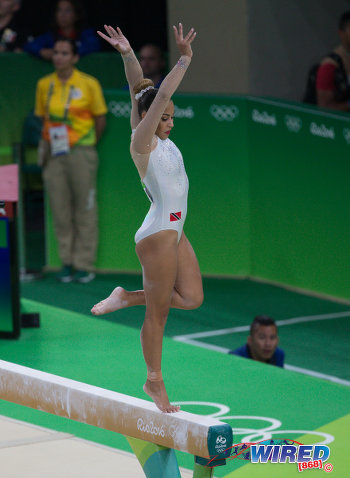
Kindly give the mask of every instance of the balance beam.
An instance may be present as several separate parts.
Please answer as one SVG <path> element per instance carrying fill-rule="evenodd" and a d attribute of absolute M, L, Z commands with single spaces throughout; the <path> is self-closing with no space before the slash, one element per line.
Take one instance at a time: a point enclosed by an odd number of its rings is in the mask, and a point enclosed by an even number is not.
<path fill-rule="evenodd" d="M 206 459 L 215 457 L 219 460 L 223 460 L 230 454 L 226 450 L 232 446 L 232 429 L 229 425 L 212 418 L 197 415 L 181 411 L 169 414 L 161 412 L 154 403 L 40 371 L 0 360 L 0 399 L 98 427 L 168 448 L 182 451 Z M 198 463 L 205 464 L 199 458 Z"/>

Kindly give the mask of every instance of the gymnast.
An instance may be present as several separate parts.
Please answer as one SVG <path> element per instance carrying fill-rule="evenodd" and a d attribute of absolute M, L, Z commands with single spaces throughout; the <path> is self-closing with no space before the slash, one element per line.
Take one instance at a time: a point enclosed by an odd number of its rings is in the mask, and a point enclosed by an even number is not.
<path fill-rule="evenodd" d="M 185 74 L 192 57 L 191 44 L 196 35 L 193 27 L 184 38 L 182 23 L 177 27 L 173 27 L 176 43 L 181 56 L 176 64 L 163 81 L 159 89 L 155 89 L 151 80 L 145 79 L 139 63 L 128 41 L 120 29 L 105 25 L 106 34 L 99 32 L 97 33 L 121 53 L 130 90 L 132 107 L 131 114 L 131 125 L 132 131 L 130 152 L 151 203 L 150 209 L 142 225 L 135 235 L 136 252 L 142 267 L 144 290 L 127 291 L 121 287 L 115 288 L 108 298 L 95 305 L 91 311 L 94 315 L 101 315 L 131 306 L 146 305 L 145 319 L 141 331 L 141 343 L 147 370 L 147 379 L 143 389 L 150 396 L 161 411 L 168 413 L 177 412 L 180 408 L 170 404 L 162 377 L 161 366 L 163 334 L 170 307 L 181 309 L 195 309 L 203 303 L 202 281 L 197 258 L 189 241 L 182 230 L 187 211 L 188 180 L 180 151 L 168 137 L 174 125 L 174 104 L 171 99 Z"/>

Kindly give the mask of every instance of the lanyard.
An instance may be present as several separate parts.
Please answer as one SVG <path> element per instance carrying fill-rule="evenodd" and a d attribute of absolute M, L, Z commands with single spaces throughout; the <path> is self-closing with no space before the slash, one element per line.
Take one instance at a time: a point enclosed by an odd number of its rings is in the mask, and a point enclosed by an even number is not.
<path fill-rule="evenodd" d="M 70 85 L 69 90 L 69 92 L 67 100 L 65 104 L 63 120 L 65 122 L 67 119 L 70 105 L 73 97 L 74 87 L 73 85 Z M 49 87 L 46 104 L 46 118 L 48 121 L 50 116 L 49 112 L 49 108 L 50 102 L 54 92 L 54 82 L 51 82 Z"/>

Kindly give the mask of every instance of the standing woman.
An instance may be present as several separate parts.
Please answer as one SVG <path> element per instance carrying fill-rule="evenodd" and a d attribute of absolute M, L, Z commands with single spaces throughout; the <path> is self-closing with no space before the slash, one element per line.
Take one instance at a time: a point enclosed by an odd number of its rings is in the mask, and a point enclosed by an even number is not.
<path fill-rule="evenodd" d="M 108 35 L 97 33 L 121 53 L 130 90 L 132 107 L 131 116 L 132 137 L 130 151 L 134 162 L 152 204 L 142 225 L 135 235 L 136 251 L 142 267 L 144 289 L 137 291 L 127 291 L 120 287 L 115 288 L 109 297 L 92 308 L 92 314 L 100 315 L 130 306 L 146 305 L 146 313 L 141 332 L 141 342 L 147 369 L 147 379 L 143 389 L 152 398 L 159 409 L 164 412 L 177 412 L 179 408 L 170 404 L 162 377 L 161 366 L 163 334 L 170 307 L 182 309 L 193 309 L 199 307 L 203 300 L 202 281 L 197 259 L 191 245 L 183 232 L 183 225 L 186 217 L 187 205 L 188 181 L 180 151 L 168 137 L 173 127 L 174 107 L 171 97 L 179 85 L 191 61 L 192 53 L 191 44 L 196 34 L 192 28 L 187 36 L 183 37 L 183 27 L 179 23 L 179 29 L 173 27 L 176 42 L 181 56 L 177 63 L 163 81 L 159 89 L 155 89 L 151 81 L 143 78 L 143 73 L 139 63 L 128 41 L 119 28 L 115 31 L 112 27 L 104 25 Z"/>
<path fill-rule="evenodd" d="M 73 280 L 83 283 L 90 282 L 94 277 L 92 270 L 96 254 L 98 235 L 97 227 L 96 176 L 98 164 L 98 158 L 95 145 L 101 136 L 106 124 L 105 115 L 107 110 L 101 87 L 97 79 L 74 68 L 78 58 L 75 42 L 64 37 L 56 42 L 53 49 L 53 62 L 55 72 L 39 80 L 36 93 L 35 114 L 43 119 L 43 130 L 39 150 L 39 160 L 43 167 L 43 178 L 49 198 L 62 266 L 57 278 L 62 282 L 69 282 Z"/>

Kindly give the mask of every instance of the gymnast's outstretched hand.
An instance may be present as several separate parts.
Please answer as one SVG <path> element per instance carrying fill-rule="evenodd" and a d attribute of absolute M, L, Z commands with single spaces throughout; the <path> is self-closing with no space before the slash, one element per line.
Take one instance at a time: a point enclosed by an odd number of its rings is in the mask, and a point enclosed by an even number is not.
<path fill-rule="evenodd" d="M 195 38 L 196 37 L 196 33 L 192 27 L 188 33 L 184 38 L 183 33 L 183 28 L 182 23 L 179 23 L 179 27 L 173 26 L 173 29 L 176 43 L 179 50 L 180 54 L 185 56 L 192 57 L 193 53 L 192 51 L 191 44 Z"/>
<path fill-rule="evenodd" d="M 131 51 L 132 49 L 129 42 L 122 32 L 118 26 L 116 30 L 112 27 L 107 25 L 103 25 L 105 29 L 109 36 L 97 30 L 98 35 L 104 39 L 113 47 L 123 55 L 125 55 Z"/>

